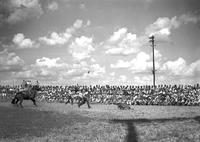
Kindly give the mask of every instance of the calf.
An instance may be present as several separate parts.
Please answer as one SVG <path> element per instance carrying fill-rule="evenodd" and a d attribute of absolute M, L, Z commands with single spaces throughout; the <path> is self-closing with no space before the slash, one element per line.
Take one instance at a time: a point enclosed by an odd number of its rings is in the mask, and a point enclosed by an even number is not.
<path fill-rule="evenodd" d="M 123 103 L 122 103 L 118 103 L 116 104 L 119 109 L 122 110 L 127 110 L 132 108 L 127 104 Z"/>

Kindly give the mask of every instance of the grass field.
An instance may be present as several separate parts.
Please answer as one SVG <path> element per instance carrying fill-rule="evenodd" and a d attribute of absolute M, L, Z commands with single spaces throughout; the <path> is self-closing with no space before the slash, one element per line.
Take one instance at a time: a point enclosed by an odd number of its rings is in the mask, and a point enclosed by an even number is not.
<path fill-rule="evenodd" d="M 22 109 L 5 102 L 0 102 L 0 141 L 10 142 L 14 141 L 23 142 L 31 141 L 29 142 L 55 142 L 59 141 L 68 142 L 121 142 L 188 142 L 200 142 L 200 107 L 182 106 L 132 106 L 130 110 L 120 110 L 114 105 L 108 105 L 92 104 L 92 108 L 88 109 L 86 105 L 80 108 L 75 105 L 71 106 L 70 104 L 67 105 L 59 103 L 39 103 L 38 107 L 34 107 L 30 101 L 24 101 L 24 108 Z"/>

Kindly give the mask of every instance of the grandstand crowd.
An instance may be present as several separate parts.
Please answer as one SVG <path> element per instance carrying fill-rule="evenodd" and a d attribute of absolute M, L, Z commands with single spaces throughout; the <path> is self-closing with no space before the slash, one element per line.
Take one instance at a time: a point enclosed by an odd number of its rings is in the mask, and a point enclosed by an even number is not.
<path fill-rule="evenodd" d="M 91 103 L 114 104 L 119 103 L 123 103 L 131 105 L 187 105 L 191 106 L 200 105 L 200 87 L 199 83 L 194 85 L 158 85 L 154 87 L 152 86 L 112 86 L 108 85 L 84 86 L 79 85 L 63 86 L 41 86 L 42 91 L 38 93 L 37 101 L 56 102 L 66 102 L 67 96 L 70 95 L 74 98 L 77 94 L 77 92 L 87 91 L 89 95 L 89 99 Z M 19 91 L 20 86 L 4 86 L 0 85 L 0 99 L 4 99 L 11 100 L 14 96 L 15 92 Z"/>

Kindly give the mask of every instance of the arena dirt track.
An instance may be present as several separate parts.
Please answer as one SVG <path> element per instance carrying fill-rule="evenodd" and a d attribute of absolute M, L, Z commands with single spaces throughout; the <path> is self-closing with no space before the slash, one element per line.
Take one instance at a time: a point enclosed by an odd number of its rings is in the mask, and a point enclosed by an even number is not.
<path fill-rule="evenodd" d="M 87 120 L 85 119 L 90 119 L 74 113 L 71 113 L 67 115 L 56 112 L 50 111 L 40 111 L 32 109 L 23 108 L 23 109 L 15 107 L 7 107 L 1 106 L 0 109 L 0 138 L 17 138 L 22 137 L 26 135 L 31 136 L 35 136 L 39 137 L 44 135 L 51 131 L 51 129 L 55 129 L 63 127 L 65 125 L 72 125 L 77 122 L 83 122 Z"/>
<path fill-rule="evenodd" d="M 39 103 L 38 107 L 34 107 L 31 102 L 24 102 L 24 108 L 22 109 L 14 106 L 9 103 L 0 103 L 0 141 L 10 141 L 18 139 L 18 141 L 70 141 L 75 141 L 79 142 L 86 141 L 97 141 L 101 142 L 108 141 L 106 142 L 115 141 L 128 142 L 135 141 L 133 142 L 154 141 L 175 141 L 179 140 L 184 142 L 191 141 L 200 141 L 200 111 L 199 107 L 186 107 L 164 106 L 132 106 L 132 110 L 118 110 L 116 106 L 112 105 L 105 105 L 93 104 L 91 110 L 84 106 L 79 109 L 76 105 L 72 106 L 58 103 Z"/>

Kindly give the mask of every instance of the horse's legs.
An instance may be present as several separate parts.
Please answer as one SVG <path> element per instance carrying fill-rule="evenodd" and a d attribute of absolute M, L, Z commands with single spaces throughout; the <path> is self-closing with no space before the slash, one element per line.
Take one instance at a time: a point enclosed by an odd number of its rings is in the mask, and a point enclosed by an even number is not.
<path fill-rule="evenodd" d="M 20 99 L 16 98 L 15 103 L 16 104 L 20 101 L 18 100 Z"/>
<path fill-rule="evenodd" d="M 83 106 L 81 105 L 85 104 L 86 101 L 83 97 L 79 103 L 78 102 L 78 107 Z"/>
<path fill-rule="evenodd" d="M 91 108 L 88 98 L 85 99 L 85 100 L 88 106 L 88 108 Z"/>
<path fill-rule="evenodd" d="M 81 97 L 79 97 L 78 100 L 78 107 L 80 107 L 81 106 L 83 101 Z"/>
<path fill-rule="evenodd" d="M 13 98 L 11 102 L 12 104 L 16 104 L 16 98 Z"/>
<path fill-rule="evenodd" d="M 78 102 L 78 107 L 79 107 L 83 105 L 86 103 L 87 103 L 88 108 L 91 108 L 88 98 L 83 97 L 83 98 L 79 100 L 82 100 Z"/>
<path fill-rule="evenodd" d="M 73 105 L 73 98 L 71 98 L 71 105 Z"/>
<path fill-rule="evenodd" d="M 23 99 L 20 99 L 22 100 L 18 100 L 20 101 L 19 104 L 21 108 L 23 108 L 23 104 L 22 106 Z"/>
<path fill-rule="evenodd" d="M 66 104 L 71 103 L 72 106 L 73 104 L 73 99 L 70 95 L 67 99 L 68 100 L 64 103 Z"/>
<path fill-rule="evenodd" d="M 14 98 L 12 102 L 12 104 L 16 104 L 14 105 L 18 106 L 19 99 L 18 98 Z"/>
<path fill-rule="evenodd" d="M 67 99 L 68 100 L 64 103 L 67 104 L 70 102 L 68 97 Z"/>
<path fill-rule="evenodd" d="M 37 106 L 36 102 L 34 98 L 30 99 L 32 100 L 34 105 Z"/>

